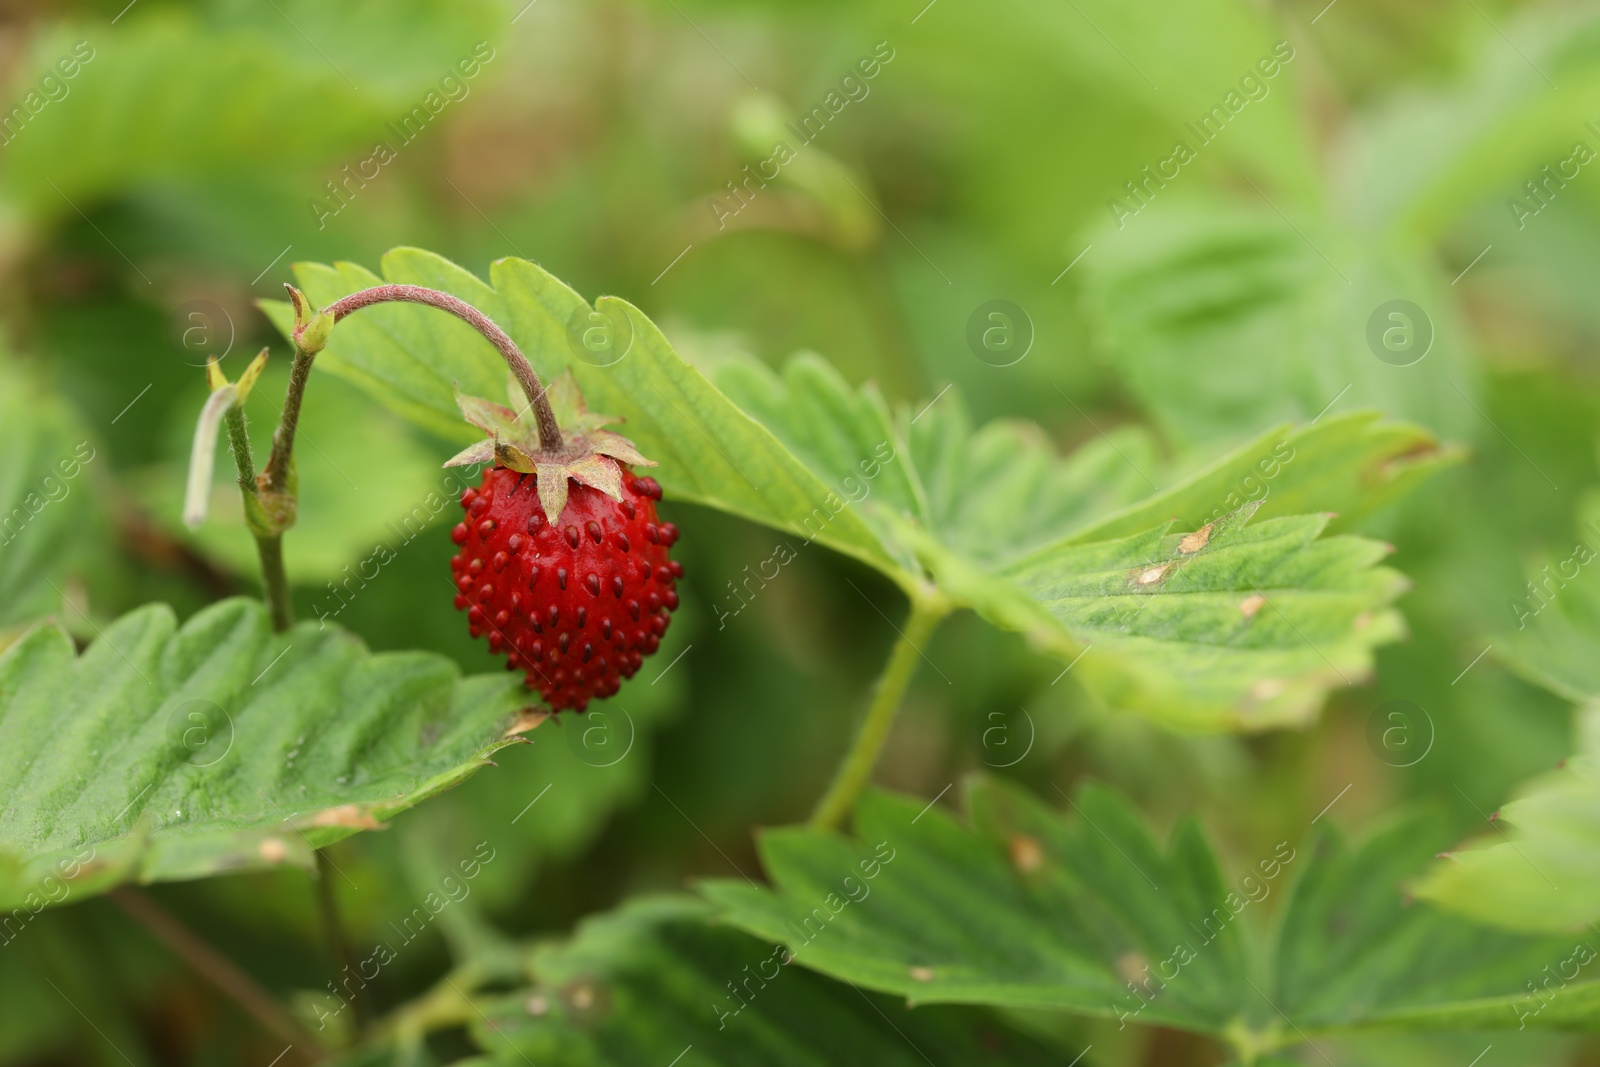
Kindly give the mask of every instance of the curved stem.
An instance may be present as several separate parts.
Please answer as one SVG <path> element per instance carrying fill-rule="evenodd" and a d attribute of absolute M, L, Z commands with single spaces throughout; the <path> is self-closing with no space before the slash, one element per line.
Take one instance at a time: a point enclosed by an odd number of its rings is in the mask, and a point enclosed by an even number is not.
<path fill-rule="evenodd" d="M 400 284 L 385 284 L 349 294 L 324 308 L 319 316 L 311 315 L 302 293 L 288 287 L 295 306 L 296 327 L 292 335 L 295 349 L 288 388 L 271 449 L 255 499 L 266 511 L 263 528 L 270 536 L 257 533 L 265 590 L 275 629 L 282 631 L 293 623 L 288 586 L 282 563 L 281 535 L 295 520 L 296 496 L 293 451 L 302 401 L 316 354 L 325 342 L 329 326 L 361 308 L 388 302 L 406 302 L 422 304 L 452 313 L 477 329 L 501 355 L 517 379 L 535 412 L 541 450 L 554 451 L 563 448 L 562 434 L 545 389 L 536 372 L 512 339 L 482 312 L 454 296 L 424 287 Z M 302 332 L 314 324 L 321 330 L 313 340 Z M 241 467 L 241 488 L 246 477 Z"/>
<path fill-rule="evenodd" d="M 921 647 L 949 609 L 941 600 L 913 596 L 908 617 L 878 683 L 871 703 L 852 744 L 838 768 L 831 784 L 814 811 L 810 821 L 812 828 L 831 829 L 840 825 L 853 808 L 859 794 L 869 781 L 921 652 Z"/>
<path fill-rule="evenodd" d="M 474 327 L 495 347 L 513 372 L 535 411 L 541 449 L 552 452 L 563 445 L 561 432 L 544 387 L 533 368 L 510 337 L 497 325 L 480 311 L 464 301 L 443 292 L 418 286 L 401 284 L 386 284 L 355 292 L 323 308 L 336 322 L 358 309 L 385 302 L 409 302 L 422 304 L 454 314 Z"/>

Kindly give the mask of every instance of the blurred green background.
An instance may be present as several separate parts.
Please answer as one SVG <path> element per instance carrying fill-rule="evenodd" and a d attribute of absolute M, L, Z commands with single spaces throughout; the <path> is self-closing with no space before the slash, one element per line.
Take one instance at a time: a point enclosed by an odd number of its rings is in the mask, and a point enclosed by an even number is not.
<path fill-rule="evenodd" d="M 0 290 L 6 390 L 59 396 L 62 422 L 94 446 L 69 523 L 89 537 L 66 587 L 46 592 L 102 621 L 153 598 L 189 613 L 222 593 L 253 590 L 253 550 L 222 480 L 211 525 L 191 536 L 176 520 L 206 354 L 234 376 L 263 344 L 274 350 L 261 398 L 281 397 L 288 352 L 253 302 L 278 297 L 296 260 L 375 262 L 393 245 L 427 246 L 479 273 L 506 254 L 533 259 L 588 297 L 617 293 L 643 308 L 690 359 L 818 351 L 854 382 L 875 378 L 892 398 L 920 405 L 953 384 L 979 416 L 1034 419 L 1065 449 L 1136 422 L 1157 431 L 1163 483 L 1278 422 L 1371 405 L 1469 448 L 1470 459 L 1367 525 L 1416 584 L 1403 603 L 1412 638 L 1380 652 L 1377 680 L 1339 694 L 1310 731 L 1249 737 L 1178 737 L 1094 703 L 1021 641 L 960 616 L 941 629 L 894 732 L 878 781 L 932 798 L 964 772 L 987 765 L 1049 794 L 1091 775 L 1124 789 L 1161 825 L 1193 809 L 1236 856 L 1299 831 L 1337 793 L 1331 819 L 1356 830 L 1410 799 L 1442 808 L 1466 834 L 1520 782 L 1571 751 L 1570 707 L 1479 654 L 1516 626 L 1525 572 L 1568 554 L 1597 471 L 1594 339 L 1600 328 L 1600 180 L 1575 147 L 1599 148 L 1600 7 L 1479 1 L 1120 4 L 1045 0 L 756 3 L 749 0 L 426 0 L 41 3 L 0 3 L 0 72 L 13 110 L 0 118 Z M 710 606 L 776 543 L 770 531 L 668 501 L 689 577 L 672 648 L 694 647 L 664 685 L 624 689 L 633 746 L 614 767 L 589 767 L 546 737 L 389 828 L 334 846 L 340 900 L 360 945 L 404 911 L 468 839 L 500 849 L 473 899 L 382 977 L 379 1004 L 416 996 L 489 924 L 519 935 L 559 930 L 640 890 L 758 870 L 750 830 L 803 819 L 846 742 L 903 609 L 888 582 L 821 549 L 805 553 L 748 610 L 721 627 Z M 279 1047 L 102 899 L 47 914 L 0 956 L 0 1062 L 267 1064 Z M 442 478 L 449 446 L 409 428 L 343 380 L 314 377 L 303 421 L 301 524 L 285 542 L 302 614 L 329 610 L 335 582 Z M 310 881 L 292 871 L 157 888 L 152 893 L 288 1000 L 328 981 Z M 497 665 L 441 594 L 450 548 L 444 523 L 405 548 L 337 617 L 376 648 L 432 648 L 479 672 Z M 1330 1043 L 1340 1064 L 1466 1064 L 1479 1041 L 1436 1036 Z M 1096 1037 L 1088 1064 L 1220 1063 L 1204 1042 L 1155 1031 Z M 1373 710 L 1403 698 L 1427 711 L 1428 754 L 1404 767 L 1367 744 Z M 1423 356 L 1385 359 L 1369 339 L 1374 313 L 1394 299 L 1415 305 Z M 1600 1063 L 1577 1039 L 1499 1035 L 1500 1063 Z M 1015 339 L 998 351 L 970 340 L 992 301 L 1007 301 Z M 1219 104 L 1228 121 L 1213 137 L 1194 132 Z M 537 818 L 510 819 L 551 780 Z M 798 151 L 764 185 L 779 141 Z M 0 603 L 0 628 L 39 612 Z M 468 1050 L 447 1034 L 434 1050 L 445 1061 Z M 261 455 L 271 416 L 252 412 Z"/>

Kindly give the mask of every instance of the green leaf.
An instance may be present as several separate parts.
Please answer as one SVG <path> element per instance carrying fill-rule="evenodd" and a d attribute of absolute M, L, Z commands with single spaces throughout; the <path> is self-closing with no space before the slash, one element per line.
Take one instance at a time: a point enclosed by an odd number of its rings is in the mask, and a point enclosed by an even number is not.
<path fill-rule="evenodd" d="M 1205 1031 L 1216 1030 L 1239 1009 L 1243 946 L 1237 925 L 1224 923 L 1188 966 L 1195 980 L 1173 985 L 1144 1009 L 1129 984 L 1183 943 L 1197 940 L 1189 921 L 1201 920 L 1228 892 L 1211 854 L 1193 825 L 1181 830 L 1170 852 L 1157 846 L 1127 804 L 1103 789 L 1088 789 L 1077 801 L 1084 825 L 1075 830 L 1022 794 L 986 784 L 970 788 L 971 828 L 914 798 L 869 792 L 855 814 L 855 840 L 799 827 L 767 831 L 759 841 L 762 860 L 775 892 L 729 881 L 708 882 L 702 889 L 734 925 L 789 946 L 799 962 L 834 976 L 904 996 L 912 1003 L 984 1003 L 1021 1008 L 1046 1008 L 1114 1019 L 1126 1011 L 1141 1021 Z M 939 916 L 983 916 L 983 923 L 935 920 Z"/>
<path fill-rule="evenodd" d="M 1494 203 L 1500 239 L 1510 240 L 1526 225 L 1536 225 L 1508 209 L 1514 200 L 1536 213 L 1543 207 L 1539 198 L 1528 196 L 1523 183 L 1542 180 L 1541 169 L 1569 159 L 1577 142 L 1600 150 L 1600 137 L 1588 125 L 1594 117 L 1591 103 L 1600 89 L 1600 21 L 1583 9 L 1527 9 L 1476 37 L 1476 52 L 1453 66 L 1463 74 L 1453 83 L 1421 87 L 1396 96 L 1352 125 L 1350 143 L 1341 163 L 1353 210 L 1363 224 L 1428 241 L 1448 232 L 1466 212 L 1486 200 Z"/>
<path fill-rule="evenodd" d="M 0 361 L 0 454 L 7 460 L 0 468 L 0 636 L 9 628 L 62 609 L 69 580 L 85 562 L 86 552 L 106 523 L 96 504 L 96 470 L 90 467 L 100 454 L 63 403 L 35 385 L 8 362 Z"/>
<path fill-rule="evenodd" d="M 976 429 L 957 393 L 923 408 L 914 416 L 892 419 L 873 385 L 853 391 L 828 363 L 812 355 L 789 360 L 780 376 L 752 362 L 730 361 L 717 368 L 712 378 L 728 397 L 771 429 L 791 452 L 852 499 L 859 493 L 867 522 L 886 513 L 907 514 L 976 561 L 1002 563 L 1053 541 L 1082 542 L 1136 533 L 1174 518 L 1186 529 L 1196 529 L 1226 513 L 1259 501 L 1265 517 L 1336 509 L 1348 525 L 1393 501 L 1461 453 L 1441 448 L 1431 434 L 1415 426 L 1381 420 L 1373 411 L 1330 415 L 1301 427 L 1282 423 L 1194 472 L 1175 479 L 1158 466 L 1149 436 L 1137 431 L 1106 435 L 1061 458 L 1039 426 L 1015 420 L 998 420 Z M 883 472 L 863 487 L 862 457 L 883 440 L 905 448 L 909 462 L 883 465 Z M 880 519 L 874 531 L 892 541 L 894 525 Z M 1171 484 L 1159 489 L 1150 472 Z"/>
<path fill-rule="evenodd" d="M 1600 918 L 1600 703 L 1600 669 L 1595 652 L 1600 645 L 1600 592 L 1588 571 L 1595 563 L 1600 537 L 1600 499 L 1591 495 L 1579 511 L 1584 520 L 1573 545 L 1532 575 L 1521 596 L 1510 601 L 1507 621 L 1517 626 L 1496 638 L 1492 647 L 1518 674 L 1584 706 L 1578 718 L 1578 750 L 1561 768 L 1524 784 L 1495 817 L 1496 832 L 1482 835 L 1436 865 L 1417 891 L 1441 906 L 1486 923 L 1527 931 L 1591 933 Z"/>
<path fill-rule="evenodd" d="M 911 595 L 922 595 L 930 577 L 956 606 L 972 607 L 998 626 L 1027 632 L 1043 648 L 1071 662 L 1094 645 L 1082 675 L 1122 705 L 1195 729 L 1259 728 L 1308 718 L 1329 686 L 1354 682 L 1368 672 L 1372 645 L 1394 638 L 1400 624 L 1387 606 L 1402 588 L 1395 574 L 1373 566 L 1383 551 L 1371 542 L 1319 538 L 1327 518 L 1309 516 L 1243 527 L 1264 497 L 1299 505 L 1319 496 L 1360 513 L 1385 501 L 1446 460 L 1426 433 L 1357 415 L 1262 438 L 1179 486 L 1137 504 L 1153 482 L 1111 438 L 1062 459 L 1037 428 L 1002 422 L 975 431 L 956 397 L 918 411 L 893 411 L 873 386 L 852 390 L 831 366 L 813 356 L 790 361 L 781 377 L 750 362 L 725 364 L 709 378 L 677 356 L 650 320 L 622 301 L 604 297 L 593 307 L 531 262 L 506 258 L 492 265 L 493 288 L 446 260 L 412 248 L 386 255 L 381 279 L 352 265 L 296 267 L 303 288 L 317 306 L 385 280 L 440 288 L 476 305 L 508 330 L 547 381 L 570 368 L 594 410 L 625 417 L 624 432 L 661 466 L 653 470 L 673 498 L 713 506 L 846 553 L 884 572 Z M 343 321 L 318 360 L 430 429 L 465 442 L 477 436 L 456 411 L 455 392 L 498 396 L 506 371 L 487 343 L 460 321 L 416 305 L 382 305 Z M 1170 517 L 1187 512 L 1198 543 L 1171 532 Z M 288 307 L 266 306 L 279 328 L 288 329 Z"/>
<path fill-rule="evenodd" d="M 1590 706 L 1580 718 L 1580 750 L 1559 769 L 1525 784 L 1495 817 L 1496 832 L 1485 834 L 1437 863 L 1418 887 L 1418 894 L 1446 908 L 1480 921 L 1519 930 L 1541 932 L 1572 931 L 1588 938 L 1600 916 L 1600 708 Z"/>
<path fill-rule="evenodd" d="M 63 28 L 35 45 L 33 66 L 42 73 L 61 60 L 69 60 L 75 76 L 61 80 L 69 95 L 51 103 L 21 130 L 9 152 L 3 189 L 30 215 L 46 218 L 73 217 L 73 204 L 84 205 L 133 183 L 231 171 L 256 160 L 261 143 L 281 144 L 287 159 L 305 165 L 323 162 L 377 128 L 383 120 L 331 67 L 314 56 L 301 60 L 249 33 L 206 33 L 193 20 L 169 12 L 120 24 L 114 43 L 92 27 Z M 187 72 L 182 86 L 170 78 L 176 68 Z M 322 121 L 303 121 L 314 108 Z"/>
<path fill-rule="evenodd" d="M 1405 890 L 1434 843 L 1444 840 L 1438 827 L 1416 818 L 1393 821 L 1358 848 L 1346 848 L 1332 832 L 1315 840 L 1278 932 L 1274 955 L 1277 981 L 1272 1000 L 1309 1034 L 1394 1027 L 1417 1029 L 1592 1029 L 1600 1019 L 1600 939 L 1591 930 L 1565 936 L 1529 937 L 1487 928 L 1409 900 Z"/>
<path fill-rule="evenodd" d="M 1519 597 L 1507 599 L 1506 630 L 1496 642 L 1500 658 L 1525 678 L 1571 700 L 1581 702 L 1600 700 L 1600 658 L 1594 654 L 1600 643 L 1600 592 L 1588 571 L 1600 555 L 1600 495 L 1590 494 L 1578 510 L 1582 523 L 1570 547 L 1563 550 L 1530 576 Z"/>
<path fill-rule="evenodd" d="M 388 102 L 420 105 L 430 92 L 435 95 L 434 106 L 450 107 L 465 100 L 483 85 L 483 74 L 495 72 L 494 63 L 498 56 L 492 44 L 509 31 L 507 8 L 496 0 L 354 0 L 349 4 L 332 6 L 312 0 L 276 0 L 266 7 L 211 5 L 210 26 L 225 32 L 246 31 L 308 61 L 315 58 L 355 84 L 356 92 L 380 94 Z M 482 63 L 465 63 L 466 71 L 456 64 L 477 57 Z M 454 81 L 441 85 L 442 78 L 453 73 Z M 480 42 L 492 47 L 474 51 Z"/>
<path fill-rule="evenodd" d="M 747 935 L 708 923 L 710 909 L 700 901 L 650 896 L 583 923 L 570 941 L 536 948 L 528 965 L 536 986 L 489 1001 L 473 1034 L 499 1064 L 558 1063 L 575 1067 L 663 1067 L 681 1057 L 686 1064 L 738 1067 L 756 1063 L 787 1067 L 849 1063 L 915 1067 L 931 1064 L 1043 1065 L 1071 1059 L 1018 1033 L 1008 1032 L 983 1013 L 966 1009 L 917 1011 L 780 962 L 784 954 Z"/>
<path fill-rule="evenodd" d="M 1574 954 L 1573 938 L 1528 938 L 1492 931 L 1405 901 L 1400 882 L 1416 868 L 1418 844 L 1437 832 L 1411 819 L 1351 850 L 1325 829 L 1307 842 L 1279 842 L 1233 875 L 1224 875 L 1196 822 L 1185 819 L 1162 849 L 1127 803 L 1093 786 L 1069 802 L 1077 817 L 1068 820 L 1017 788 L 980 780 L 969 785 L 967 825 L 919 799 L 869 793 L 856 813 L 854 837 L 799 828 L 768 831 L 759 843 L 771 890 L 719 879 L 701 887 L 730 924 L 790 948 L 800 964 L 858 985 L 906 997 L 912 1004 L 957 1003 L 1054 1010 L 1130 1023 L 1169 1026 L 1223 1037 L 1243 1052 L 1263 1052 L 1327 1033 L 1399 1024 L 1433 1028 L 1557 1026 L 1600 1020 L 1600 966 L 1552 994 L 1542 1010 L 1525 985 Z"/>
<path fill-rule="evenodd" d="M 1240 529 L 1258 510 L 1286 517 L 1321 503 L 1348 509 L 1347 523 L 1375 510 L 1455 458 L 1414 427 L 1378 421 L 1371 413 L 1330 417 L 1305 428 L 1276 428 L 1164 492 L 1140 501 L 1146 478 L 1115 441 L 1104 439 L 1062 460 L 1035 426 L 1001 421 L 974 432 L 958 399 L 943 400 L 914 417 L 898 462 L 852 466 L 851 457 L 873 454 L 870 442 L 901 439 L 875 390 L 853 391 L 821 360 L 804 358 L 789 362 L 781 379 L 757 365 L 731 364 L 715 376 L 723 391 L 774 429 L 794 454 L 845 492 L 896 558 L 915 557 L 909 573 L 928 572 L 943 591 L 1000 627 L 1026 632 L 1042 647 L 1071 662 L 1092 646 L 1080 669 L 1086 681 L 1121 705 L 1190 729 L 1257 728 L 1310 718 L 1327 688 L 1360 680 L 1370 669 L 1370 647 L 1399 633 L 1399 618 L 1383 609 L 1403 588 L 1396 574 L 1373 565 L 1385 552 L 1378 544 L 1347 538 L 1318 539 L 1328 516 L 1282 518 Z M 1202 531 L 1195 539 L 1168 531 Z"/>
<path fill-rule="evenodd" d="M 1078 801 L 1086 825 L 1073 831 L 1042 807 L 990 785 L 968 791 L 974 825 L 970 828 L 918 799 L 870 792 L 855 813 L 855 840 L 798 827 L 766 831 L 759 840 L 762 862 L 777 892 L 730 881 L 711 881 L 702 888 L 730 922 L 752 933 L 787 944 L 802 964 L 860 984 L 902 995 L 912 1003 L 986 1003 L 1019 1008 L 1047 1008 L 1115 1019 L 1124 1004 L 1139 1005 L 1127 983 L 1181 942 L 1195 940 L 1186 920 L 1202 918 L 1228 891 L 1212 857 L 1192 826 L 1182 832 L 1170 853 L 1155 844 L 1126 803 L 1103 789 L 1089 789 Z M 1149 1005 L 1141 1021 L 1208 1031 L 1238 1009 L 1242 945 L 1237 927 L 1228 923 L 1192 964 L 1194 977 Z M 940 915 L 982 917 L 982 921 L 934 921 Z"/>
<path fill-rule="evenodd" d="M 1236 168 L 1265 179 L 1302 201 L 1318 198 L 1320 189 L 1297 98 L 1298 68 L 1315 61 L 1289 45 L 1282 26 L 1257 8 L 1228 0 L 1210 0 L 1176 9 L 1154 3 L 1118 3 L 1111 0 L 1085 0 L 1065 7 L 1039 9 L 1024 5 L 1008 11 L 1007 24 L 1050 43 L 1062 64 L 1093 85 L 1116 85 L 1118 99 L 1136 100 L 1163 118 L 1174 135 L 1163 148 L 1162 160 L 1172 155 L 1172 141 L 1184 141 L 1194 153 L 1222 152 Z M 1214 108 L 1232 123 L 1225 126 L 1226 135 L 1199 136 L 1195 128 L 1212 116 Z M 1125 177 L 1137 185 L 1143 178 L 1136 167 Z"/>
<path fill-rule="evenodd" d="M 1347 536 L 1319 539 L 1327 520 L 1319 516 L 1281 517 L 1246 527 L 1253 508 L 1245 508 L 1185 536 L 1162 528 L 1119 540 L 1059 548 L 1029 558 L 1000 572 L 1019 590 L 1049 613 L 1053 627 L 1029 632 L 1065 657 L 1074 645 L 1086 649 L 1081 669 L 1101 690 L 1156 717 L 1194 729 L 1244 729 L 1306 721 L 1316 714 L 1325 690 L 1355 683 L 1371 671 L 1371 646 L 1397 638 L 1404 629 L 1397 613 L 1384 609 L 1405 587 L 1399 574 L 1373 565 L 1388 552 L 1384 545 Z M 977 603 L 980 614 L 1026 630 L 1017 597 L 1006 603 Z"/>
<path fill-rule="evenodd" d="M 303 184 L 311 172 L 371 157 L 377 139 L 397 150 L 406 143 L 387 125 L 431 97 L 440 102 L 439 79 L 452 74 L 469 90 L 484 79 L 461 79 L 453 64 L 471 59 L 478 33 L 493 40 L 507 23 L 494 0 L 412 0 L 401 10 L 367 4 L 333 7 L 301 1 L 256 11 L 247 7 L 208 15 L 167 8 L 128 11 L 109 34 L 103 23 L 59 24 L 30 41 L 29 74 L 10 83 L 20 92 L 34 90 L 28 122 L 13 131 L 0 191 L 32 219 L 72 218 L 101 198 L 162 183 L 287 172 Z M 42 101 L 37 87 L 48 73 L 60 97 Z M 325 214 L 340 203 L 314 183 L 304 193 L 326 199 Z M 315 206 L 302 219 L 317 218 Z"/>
<path fill-rule="evenodd" d="M 1483 428 L 1468 399 L 1474 387 L 1472 370 L 1463 358 L 1462 339 L 1468 332 L 1456 316 L 1453 294 L 1421 252 L 1403 248 L 1376 253 L 1332 220 L 1306 218 L 1291 220 L 1264 206 L 1245 208 L 1200 197 L 1159 205 L 1160 216 L 1148 224 L 1102 233 L 1089 260 L 1085 298 L 1102 347 L 1114 356 L 1116 369 L 1163 429 L 1186 448 L 1236 441 L 1241 427 L 1369 407 L 1421 423 L 1437 433 L 1462 438 Z"/>
<path fill-rule="evenodd" d="M 121 883 L 185 879 L 288 862 L 309 865 L 311 850 L 377 824 L 467 777 L 510 740 L 504 735 L 514 713 L 527 702 L 519 683 L 501 675 L 461 679 L 450 660 L 424 653 L 369 654 L 355 637 L 310 622 L 273 636 L 260 603 L 236 598 L 213 605 L 180 626 L 165 605 L 148 605 L 105 627 L 80 657 L 59 626 L 38 626 L 0 655 L 0 728 L 9 741 L 0 779 L 1 898 L 11 903 L 41 892 L 52 902 L 73 898 Z"/>

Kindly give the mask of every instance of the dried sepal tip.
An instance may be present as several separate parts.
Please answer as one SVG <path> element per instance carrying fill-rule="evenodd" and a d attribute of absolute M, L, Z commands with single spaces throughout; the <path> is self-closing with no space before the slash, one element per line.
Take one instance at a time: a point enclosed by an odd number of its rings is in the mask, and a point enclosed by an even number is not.
<path fill-rule="evenodd" d="M 549 521 L 557 521 L 567 505 L 570 479 L 622 501 L 623 466 L 654 466 L 627 437 L 601 428 L 621 420 L 589 411 L 569 370 L 556 378 L 545 392 L 564 429 L 561 447 L 547 450 L 540 446 L 536 416 L 530 403 L 519 410 L 456 390 L 456 402 L 466 421 L 488 435 L 486 440 L 471 444 L 445 463 L 446 467 L 489 463 L 523 474 L 535 474 L 539 502 Z"/>

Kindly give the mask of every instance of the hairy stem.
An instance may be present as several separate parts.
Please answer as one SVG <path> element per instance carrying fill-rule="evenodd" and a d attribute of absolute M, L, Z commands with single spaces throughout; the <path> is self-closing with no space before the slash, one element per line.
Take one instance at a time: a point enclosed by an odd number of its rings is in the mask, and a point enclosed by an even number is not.
<path fill-rule="evenodd" d="M 272 447 L 265 473 L 266 488 L 275 495 L 287 492 L 294 443 L 302 402 L 315 354 L 300 349 L 297 344 L 279 425 L 274 433 Z"/>
<path fill-rule="evenodd" d="M 226 412 L 225 423 L 229 436 L 230 449 L 234 457 L 238 477 L 237 481 L 242 495 L 247 498 L 255 496 L 257 492 L 252 451 L 248 437 L 242 405 L 235 404 Z"/>
<path fill-rule="evenodd" d="M 263 593 L 275 632 L 283 632 L 293 624 L 293 611 L 282 554 L 281 535 L 266 535 L 252 530 L 257 546 L 261 566 Z M 260 507 L 259 489 L 254 470 L 253 458 L 242 407 L 235 405 L 227 411 L 225 422 L 238 475 L 238 483 L 247 515 Z"/>
<path fill-rule="evenodd" d="M 274 632 L 281 633 L 287 631 L 294 623 L 293 610 L 282 553 L 282 535 L 257 536 L 256 540 L 261 563 L 264 598 L 268 605 Z"/>
<path fill-rule="evenodd" d="M 835 773 L 833 781 L 813 812 L 810 823 L 813 828 L 828 829 L 840 826 L 853 808 L 860 793 L 869 781 L 921 652 L 921 648 L 948 610 L 942 600 L 913 596 L 908 617 L 876 687 L 872 701 L 851 746 Z"/>
<path fill-rule="evenodd" d="M 109 891 L 112 901 L 140 924 L 199 975 L 208 981 L 274 1035 L 296 1047 L 308 1061 L 318 1059 L 321 1043 L 298 1023 L 292 1014 L 252 978 L 143 892 L 127 885 Z"/>
<path fill-rule="evenodd" d="M 563 444 L 562 434 L 544 388 L 533 368 L 512 339 L 482 312 L 462 300 L 442 292 L 414 285 L 386 284 L 353 293 L 327 306 L 324 310 L 336 322 L 358 309 L 386 302 L 409 302 L 422 304 L 454 314 L 474 327 L 495 347 L 517 379 L 535 412 L 541 449 L 553 452 Z"/>

